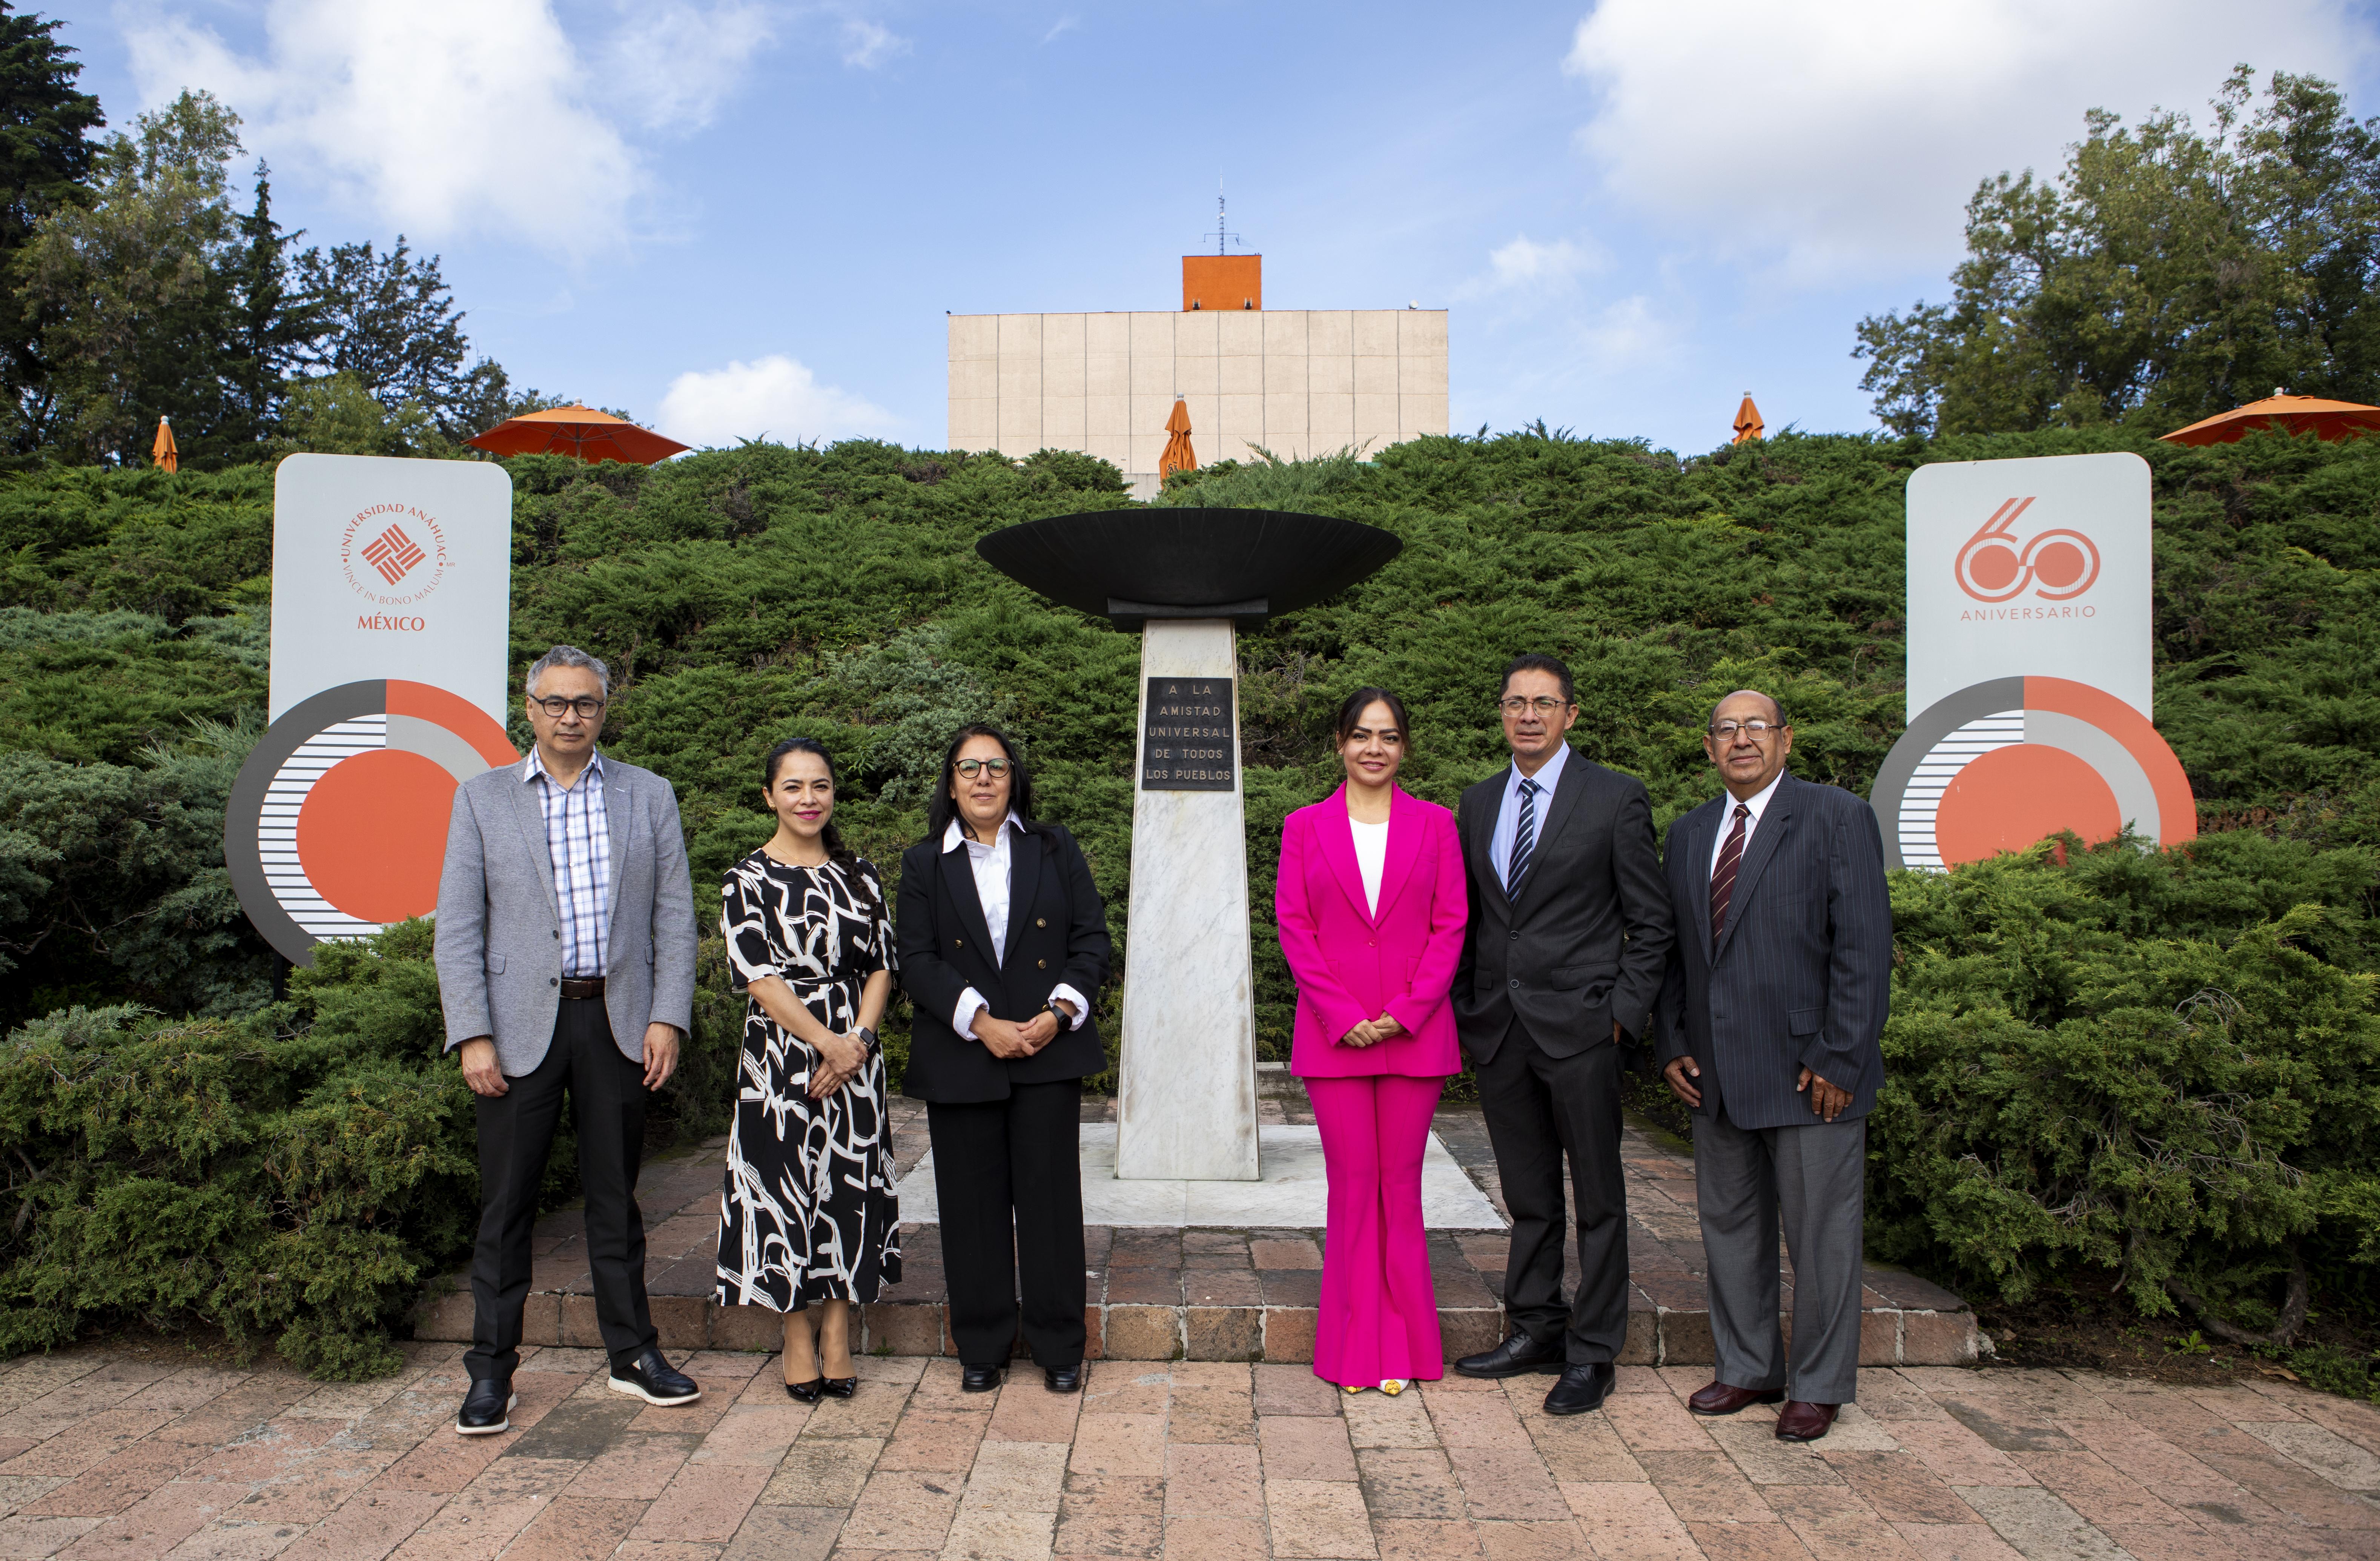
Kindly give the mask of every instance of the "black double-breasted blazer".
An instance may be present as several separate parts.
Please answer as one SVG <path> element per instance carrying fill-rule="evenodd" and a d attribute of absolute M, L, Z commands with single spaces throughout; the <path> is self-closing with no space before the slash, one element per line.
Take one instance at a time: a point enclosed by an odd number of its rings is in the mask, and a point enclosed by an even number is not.
<path fill-rule="evenodd" d="M 1645 1038 L 1672 936 L 1671 911 L 1661 880 L 1645 787 L 1634 778 L 1594 763 L 1573 749 L 1549 802 L 1516 899 L 1493 870 L 1490 848 L 1509 776 L 1507 769 L 1464 790 L 1457 821 L 1468 884 L 1470 921 L 1451 997 L 1463 1049 L 1481 1063 L 1496 1055 L 1516 1016 L 1544 1052 L 1561 1058 L 1610 1041 L 1615 1018 L 1628 1034 Z"/>
<path fill-rule="evenodd" d="M 1669 832 L 1664 867 L 1678 928 L 1663 988 L 1657 1057 L 1663 1066 L 1682 1055 L 1694 1057 L 1704 1114 L 1723 1108 L 1729 1121 L 1746 1130 L 1807 1125 L 1816 1121 L 1807 1092 L 1795 1089 L 1802 1067 L 1853 1096 L 1844 1119 L 1866 1116 L 1884 1078 L 1879 1042 L 1888 1011 L 1894 934 L 1877 818 L 1869 803 L 1840 787 L 1805 782 L 1783 774 L 1746 844 L 1718 937 L 1710 928 L 1710 870 L 1718 830 L 1731 821 L 1732 799 L 1725 794 L 1677 819 Z"/>
<path fill-rule="evenodd" d="M 994 1018 L 1022 1022 L 1038 1013 L 1060 983 L 1070 985 L 1094 1006 L 1112 957 L 1102 902 L 1080 848 L 1062 826 L 1036 823 L 1010 842 L 1011 892 L 1005 949 L 997 962 L 966 848 L 943 849 L 940 835 L 919 841 L 904 853 L 896 926 L 901 983 L 915 1004 L 904 1094 L 931 1103 L 962 1104 L 1006 1100 L 1012 1085 L 1076 1079 L 1102 1070 L 1107 1062 L 1095 1015 L 1060 1034 L 1033 1057 L 1010 1062 L 995 1056 L 976 1038 L 958 1035 L 950 1023 L 960 996 L 971 985 L 982 995 Z"/>

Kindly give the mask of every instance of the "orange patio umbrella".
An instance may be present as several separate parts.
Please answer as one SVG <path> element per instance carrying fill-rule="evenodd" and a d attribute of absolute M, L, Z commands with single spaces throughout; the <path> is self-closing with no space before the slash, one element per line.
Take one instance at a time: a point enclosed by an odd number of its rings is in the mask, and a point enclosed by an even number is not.
<path fill-rule="evenodd" d="M 687 449 L 687 445 L 604 412 L 576 405 L 522 414 L 467 441 L 471 445 L 504 457 L 539 452 L 566 455 L 591 463 L 608 459 L 635 464 L 653 464 Z"/>
<path fill-rule="evenodd" d="M 1170 437 L 1159 463 L 1160 482 L 1176 471 L 1194 470 L 1197 465 L 1190 437 L 1192 429 L 1184 400 L 1178 398 L 1165 426 Z"/>
<path fill-rule="evenodd" d="M 1744 396 L 1732 424 L 1735 433 L 1732 445 L 1764 437 L 1765 425 L 1749 390 Z"/>
<path fill-rule="evenodd" d="M 2328 442 L 2341 440 L 2380 428 L 2380 408 L 2309 396 L 2286 395 L 2277 388 L 2273 396 L 2200 421 L 2160 437 L 2167 441 L 2194 446 L 2238 440 L 2252 428 L 2279 428 L 2294 433 L 2311 433 Z"/>
<path fill-rule="evenodd" d="M 169 473 L 176 472 L 178 469 L 177 448 L 171 430 L 169 419 L 161 416 L 152 448 L 152 465 Z"/>

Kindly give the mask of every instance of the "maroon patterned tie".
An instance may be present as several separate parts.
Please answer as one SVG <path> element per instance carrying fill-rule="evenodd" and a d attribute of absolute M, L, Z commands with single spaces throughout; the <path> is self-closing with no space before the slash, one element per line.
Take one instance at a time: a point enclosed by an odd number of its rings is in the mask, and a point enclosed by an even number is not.
<path fill-rule="evenodd" d="M 1710 928 L 1714 947 L 1718 942 L 1725 921 L 1745 841 L 1746 823 L 1750 813 L 1749 806 L 1739 801 L 1733 811 L 1733 825 L 1716 863 L 1710 884 Z"/>

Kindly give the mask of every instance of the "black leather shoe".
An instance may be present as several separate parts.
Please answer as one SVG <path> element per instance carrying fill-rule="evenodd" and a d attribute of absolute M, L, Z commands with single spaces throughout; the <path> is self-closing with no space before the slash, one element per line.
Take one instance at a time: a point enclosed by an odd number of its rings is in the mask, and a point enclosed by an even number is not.
<path fill-rule="evenodd" d="M 1083 1384 L 1084 1369 L 1081 1363 L 1063 1368 L 1045 1368 L 1046 1385 L 1049 1391 L 1057 1394 L 1073 1394 L 1080 1391 Z"/>
<path fill-rule="evenodd" d="M 691 1403 L 702 1396 L 698 1384 L 671 1367 L 657 1348 L 647 1348 L 630 1366 L 613 1366 L 608 1385 L 614 1391 L 639 1397 L 650 1404 L 667 1407 Z"/>
<path fill-rule="evenodd" d="M 968 1393 L 982 1393 L 995 1391 L 1002 1385 L 1004 1369 L 1000 1365 L 970 1366 L 963 1367 L 962 1390 Z"/>
<path fill-rule="evenodd" d="M 474 1380 L 458 1414 L 455 1429 L 460 1435 L 483 1435 L 499 1433 L 509 1430 L 509 1409 L 517 1404 L 517 1396 L 512 1392 L 508 1377 Z"/>
<path fill-rule="evenodd" d="M 844 1378 L 821 1378 L 824 1394 L 841 1399 L 850 1399 L 856 1396 L 858 1380 L 856 1376 Z"/>
<path fill-rule="evenodd" d="M 1559 1336 L 1545 1344 L 1537 1343 L 1523 1333 L 1515 1332 L 1493 1349 L 1459 1359 L 1453 1365 L 1457 1373 L 1475 1378 L 1500 1379 L 1535 1372 L 1551 1374 L 1563 1372 L 1567 1365 L 1563 1340 Z"/>
<path fill-rule="evenodd" d="M 1549 1392 L 1544 1403 L 1545 1413 L 1557 1416 L 1573 1415 L 1592 1411 L 1600 1408 L 1612 1391 L 1616 1379 L 1616 1370 L 1610 1362 L 1570 1365 L 1563 1371 L 1560 1380 Z"/>
<path fill-rule="evenodd" d="M 785 1389 L 790 1396 L 799 1402 L 808 1405 L 817 1405 L 823 1396 L 824 1379 L 813 1379 L 802 1384 L 785 1383 Z"/>

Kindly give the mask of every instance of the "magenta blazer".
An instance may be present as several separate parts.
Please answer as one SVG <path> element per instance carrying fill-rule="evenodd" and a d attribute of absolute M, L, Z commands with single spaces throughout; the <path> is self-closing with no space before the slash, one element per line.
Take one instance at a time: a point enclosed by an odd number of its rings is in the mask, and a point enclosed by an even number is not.
<path fill-rule="evenodd" d="M 1465 877 L 1454 816 L 1449 810 L 1394 790 L 1377 919 L 1368 913 L 1342 787 L 1325 801 L 1293 811 L 1284 823 L 1275 902 L 1280 942 L 1299 990 L 1293 1042 L 1292 1073 L 1304 1078 L 1392 1074 L 1449 1078 L 1462 1069 L 1449 994 L 1462 949 L 1467 917 Z M 1371 1047 L 1346 1046 L 1340 1041 L 1355 1024 L 1378 1018 L 1385 1007 L 1407 1033 Z"/>

